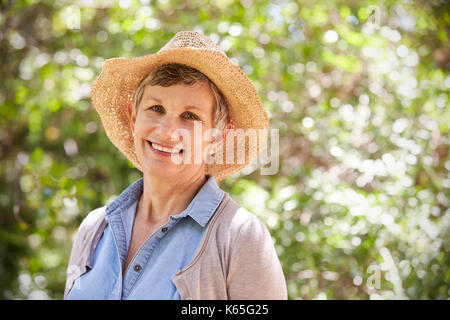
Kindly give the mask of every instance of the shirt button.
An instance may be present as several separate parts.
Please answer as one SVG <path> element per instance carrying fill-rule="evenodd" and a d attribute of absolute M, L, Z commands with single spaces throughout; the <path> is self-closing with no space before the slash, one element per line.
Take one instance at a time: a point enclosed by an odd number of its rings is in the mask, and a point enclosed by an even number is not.
<path fill-rule="evenodd" d="M 168 231 L 168 228 L 166 227 L 164 227 L 160 230 L 164 233 Z"/>
<path fill-rule="evenodd" d="M 138 272 L 143 268 L 138 264 L 134 266 L 134 270 L 137 272 Z"/>

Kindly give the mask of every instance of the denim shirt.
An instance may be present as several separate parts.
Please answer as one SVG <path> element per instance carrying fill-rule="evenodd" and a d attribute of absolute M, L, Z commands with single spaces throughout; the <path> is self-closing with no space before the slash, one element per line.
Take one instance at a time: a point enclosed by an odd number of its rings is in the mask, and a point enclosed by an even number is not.
<path fill-rule="evenodd" d="M 222 200 L 225 192 L 219 188 L 213 176 L 207 175 L 207 181 L 198 192 L 185 210 L 178 214 L 170 216 L 169 221 L 150 236 L 138 251 L 122 277 L 122 269 L 125 264 L 129 248 L 137 202 L 143 190 L 143 178 L 136 181 L 131 185 L 115 200 L 106 207 L 105 218 L 108 224 L 103 233 L 96 248 L 92 268 L 76 280 L 66 299 L 180 299 L 180 295 L 172 280 L 173 276 L 191 262 L 201 241 L 207 225 Z"/>

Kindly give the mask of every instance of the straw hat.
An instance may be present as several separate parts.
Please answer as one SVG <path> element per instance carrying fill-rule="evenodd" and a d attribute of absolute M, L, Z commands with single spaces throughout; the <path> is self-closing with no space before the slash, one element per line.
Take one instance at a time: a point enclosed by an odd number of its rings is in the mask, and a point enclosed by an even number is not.
<path fill-rule="evenodd" d="M 244 72 L 210 39 L 201 33 L 190 31 L 180 31 L 168 43 L 155 54 L 132 58 L 113 58 L 105 61 L 100 74 L 95 81 L 91 93 L 93 105 L 99 114 L 108 138 L 131 162 L 135 167 L 143 171 L 136 154 L 129 118 L 127 111 L 127 105 L 133 102 L 135 92 L 141 82 L 154 68 L 167 63 L 180 63 L 194 68 L 206 75 L 218 88 L 225 96 L 229 104 L 229 116 L 234 123 L 235 129 L 255 129 L 257 137 L 257 143 L 251 143 L 245 138 L 245 162 L 240 164 L 237 160 L 227 164 L 226 159 L 226 152 L 233 152 L 237 158 L 237 145 L 239 140 L 234 136 L 227 135 L 219 152 L 223 152 L 222 164 L 214 163 L 206 165 L 206 174 L 213 175 L 218 182 L 243 168 L 257 158 L 266 145 L 269 118 L 260 100 L 255 88 Z M 226 150 L 227 139 L 233 139 L 234 150 Z"/>

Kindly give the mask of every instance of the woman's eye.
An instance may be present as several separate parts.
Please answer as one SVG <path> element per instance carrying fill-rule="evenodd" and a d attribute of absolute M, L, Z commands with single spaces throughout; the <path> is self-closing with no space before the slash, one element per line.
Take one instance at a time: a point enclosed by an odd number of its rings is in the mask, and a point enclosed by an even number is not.
<path fill-rule="evenodd" d="M 158 112 L 162 111 L 162 107 L 158 105 L 155 105 L 149 108 L 149 109 L 153 110 L 157 112 Z"/>
<path fill-rule="evenodd" d="M 186 113 L 186 117 L 189 119 L 194 120 L 198 118 L 193 114 L 191 113 Z"/>

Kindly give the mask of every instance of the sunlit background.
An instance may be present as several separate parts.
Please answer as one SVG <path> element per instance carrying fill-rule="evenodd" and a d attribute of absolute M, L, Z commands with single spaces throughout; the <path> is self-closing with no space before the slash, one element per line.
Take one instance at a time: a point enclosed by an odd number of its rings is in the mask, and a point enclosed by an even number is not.
<path fill-rule="evenodd" d="M 91 86 L 105 59 L 146 55 L 156 52 L 179 30 L 195 30 L 207 34 L 240 66 L 253 82 L 271 119 L 270 128 L 279 129 L 279 171 L 273 175 L 262 175 L 259 166 L 250 166 L 221 182 L 220 186 L 240 204 L 261 218 L 270 230 L 285 273 L 290 299 L 448 299 L 450 292 L 450 211 L 449 104 L 450 82 L 450 15 L 448 1 L 332 1 L 328 0 L 292 1 L 236 1 L 134 0 L 106 1 L 23 0 L 0 2 L 0 299 L 62 299 L 68 258 L 77 227 L 90 210 L 106 205 L 141 175 L 108 140 L 90 100 Z"/>

